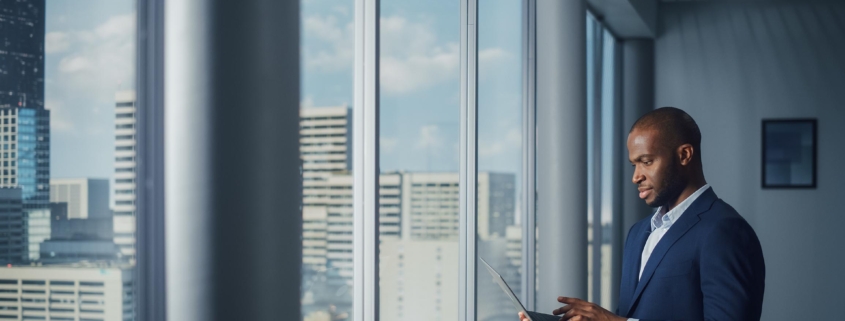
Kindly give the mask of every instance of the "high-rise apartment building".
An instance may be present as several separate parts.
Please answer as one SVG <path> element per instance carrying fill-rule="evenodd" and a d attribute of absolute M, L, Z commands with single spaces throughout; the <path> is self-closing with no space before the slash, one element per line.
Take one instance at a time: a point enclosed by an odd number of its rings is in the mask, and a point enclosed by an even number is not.
<path fill-rule="evenodd" d="M 379 265 L 380 269 L 380 319 L 385 320 L 421 321 L 425 320 L 458 321 L 458 296 L 459 290 L 458 269 L 459 249 L 455 241 L 445 240 L 424 240 L 392 239 L 383 241 L 380 247 Z"/>
<path fill-rule="evenodd" d="M 316 272 L 326 272 L 327 244 L 327 208 L 324 206 L 305 206 L 303 209 L 303 264 L 306 270 Z"/>
<path fill-rule="evenodd" d="M 0 264 L 18 263 L 27 259 L 28 255 L 28 242 L 26 232 L 26 218 L 22 206 L 21 188 L 0 188 Z"/>
<path fill-rule="evenodd" d="M 19 267 L 3 268 L 3 272 L 0 276 L 0 319 L 27 320 L 118 320 L 127 321 L 134 320 L 134 305 L 132 268 L 89 266 L 60 266 L 38 267 L 25 266 Z"/>
<path fill-rule="evenodd" d="M 333 107 L 305 108 L 300 109 L 300 126 L 301 158 L 303 162 L 303 263 L 306 269 L 328 273 L 336 281 L 352 284 L 352 176 L 350 172 L 351 166 L 351 109 L 347 106 Z M 380 208 L 381 238 L 390 237 L 400 237 L 400 188 L 401 176 L 397 174 L 383 174 L 380 179 L 382 195 Z"/>
<path fill-rule="evenodd" d="M 339 173 L 322 176 L 318 179 L 309 181 L 303 188 L 303 263 L 305 267 L 317 271 L 325 271 L 345 283 L 351 284 L 353 263 L 353 240 L 352 235 L 353 225 L 352 175 Z M 401 233 L 400 224 L 400 186 L 402 175 L 398 173 L 387 173 L 380 176 L 381 191 L 380 200 L 380 238 L 399 238 Z"/>
<path fill-rule="evenodd" d="M 26 224 L 25 229 L 27 237 L 28 249 L 28 259 L 31 261 L 36 261 L 40 259 L 41 245 L 45 240 L 50 240 L 52 225 L 50 209 L 48 208 L 25 209 Z"/>
<path fill-rule="evenodd" d="M 304 181 L 324 179 L 333 173 L 346 172 L 351 170 L 352 137 L 351 132 L 351 109 L 347 106 L 332 107 L 306 108 L 300 109 L 300 140 L 301 158 L 303 162 L 303 177 Z"/>
<path fill-rule="evenodd" d="M 459 235 L 459 175 L 455 172 L 430 173 L 425 172 L 402 173 L 402 236 L 416 240 L 457 240 Z M 478 172 L 477 195 L 477 221 L 479 238 L 483 240 L 493 236 L 504 237 L 506 226 L 514 224 L 515 193 L 514 192 L 515 176 L 511 174 L 484 172 Z"/>
<path fill-rule="evenodd" d="M 15 1 L 3 1 L 0 13 L 0 40 L 0 108 L 12 108 L 23 107 L 37 109 L 44 109 L 44 60 L 45 38 L 45 0 L 17 0 Z"/>
<path fill-rule="evenodd" d="M 58 179 L 54 178 L 50 180 L 50 203 L 67 203 L 67 218 L 72 219 L 85 219 L 90 218 L 94 219 L 107 218 L 111 218 L 111 211 L 109 208 L 109 181 L 105 179 L 77 178 L 68 178 Z"/>
<path fill-rule="evenodd" d="M 113 210 L 114 218 L 114 243 L 119 246 L 123 255 L 133 261 L 135 256 L 135 238 L 136 224 L 135 220 L 136 200 L 136 148 L 137 144 L 136 129 L 136 95 L 134 91 L 122 91 L 115 94 L 115 161 L 114 184 L 114 206 Z"/>

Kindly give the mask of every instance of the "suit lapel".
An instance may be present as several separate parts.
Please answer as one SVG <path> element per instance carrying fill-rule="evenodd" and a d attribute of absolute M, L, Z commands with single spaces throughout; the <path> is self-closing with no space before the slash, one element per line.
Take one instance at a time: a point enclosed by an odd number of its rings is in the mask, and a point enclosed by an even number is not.
<path fill-rule="evenodd" d="M 641 260 L 641 254 L 650 233 L 650 224 L 641 224 L 642 226 L 633 232 L 636 236 L 632 240 L 632 244 L 626 247 L 627 252 L 625 255 L 632 259 L 624 260 L 625 264 L 622 271 L 623 275 L 621 279 L 625 282 L 621 284 L 620 293 L 622 294 L 622 298 L 619 303 L 620 307 L 620 315 L 625 316 L 629 311 L 626 309 L 630 308 L 630 303 L 633 299 L 633 295 L 637 285 L 638 281 L 637 277 Z"/>
<path fill-rule="evenodd" d="M 693 203 L 669 229 L 667 233 L 662 237 L 652 252 L 648 260 L 634 292 L 629 301 L 625 313 L 630 312 L 636 304 L 645 287 L 651 279 L 656 269 L 670 248 L 700 220 L 699 215 L 708 210 L 717 198 L 711 187 L 698 197 Z M 633 277 L 636 280 L 639 270 L 637 265 L 637 269 Z M 641 252 L 635 254 L 641 256 Z M 640 259 L 635 260 L 639 263 Z M 642 250 L 644 246 L 639 247 Z"/>

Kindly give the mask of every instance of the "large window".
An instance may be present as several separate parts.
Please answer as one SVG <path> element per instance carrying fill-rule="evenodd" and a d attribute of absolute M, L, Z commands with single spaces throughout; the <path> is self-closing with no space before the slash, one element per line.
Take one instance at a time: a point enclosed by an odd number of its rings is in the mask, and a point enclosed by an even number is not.
<path fill-rule="evenodd" d="M 89 319 L 112 320 L 134 320 L 136 214 L 135 195 L 136 96 L 135 91 L 136 0 L 98 0 L 70 1 L 19 0 L 0 2 L 0 113 L 3 137 L 0 184 L 0 264 L 8 266 L 0 274 L 0 318 L 70 320 Z"/>
<path fill-rule="evenodd" d="M 458 320 L 459 296 L 459 184 L 460 90 L 459 57 L 459 0 L 414 1 L 382 0 L 380 26 L 380 162 L 381 169 L 379 198 L 380 276 L 380 320 L 410 321 L 415 320 Z"/>
<path fill-rule="evenodd" d="M 301 2 L 301 65 L 300 154 L 302 161 L 303 190 L 302 195 L 303 242 L 301 307 L 303 321 L 351 320 L 353 296 L 353 225 L 352 124 L 353 99 L 354 1 L 316 0 Z"/>
<path fill-rule="evenodd" d="M 478 139 L 477 210 L 476 214 L 478 258 L 482 258 L 502 276 L 517 296 L 521 296 L 522 254 L 522 231 L 521 224 L 524 219 L 519 210 L 523 197 L 522 177 L 523 95 L 522 62 L 523 14 L 521 1 L 497 0 L 493 1 L 479 1 L 478 15 Z M 510 300 L 492 279 L 485 266 L 479 260 L 476 266 L 477 280 L 477 320 L 516 320 L 516 311 Z"/>
<path fill-rule="evenodd" d="M 530 20 L 533 1 L 478 1 L 477 23 L 466 23 L 475 19 L 475 7 L 458 0 L 416 1 L 348 1 L 302 0 L 302 97 L 300 132 L 303 184 L 303 266 L 302 319 L 307 320 L 351 320 L 353 315 L 384 320 L 462 320 L 473 314 L 476 320 L 514 320 L 517 312 L 478 259 L 483 258 L 493 266 L 530 309 L 534 303 L 534 272 L 534 264 L 524 254 L 535 249 L 528 233 L 535 224 L 532 212 L 534 197 L 533 177 L 534 149 L 533 64 Z M 616 169 L 613 160 L 619 157 L 616 41 L 592 16 L 587 19 L 588 78 L 587 125 L 588 154 L 572 156 L 589 158 L 588 198 L 589 260 L 589 300 L 612 309 L 615 289 L 613 238 L 620 234 L 615 231 Z M 370 185 L 352 179 L 360 173 L 355 161 L 370 158 L 374 152 L 378 163 L 377 174 L 377 191 L 352 190 Z M 356 254 L 374 250 L 359 240 L 373 241 L 357 227 L 378 217 L 376 246 L 379 255 L 362 261 Z M 363 74 L 379 69 L 377 87 L 368 89 L 370 79 L 352 70 L 363 65 Z M 367 298 L 378 292 L 378 305 L 356 303 L 362 293 Z M 378 119 L 377 135 L 351 124 L 371 124 Z M 377 38 L 377 65 L 367 51 Z M 361 4 L 379 4 L 377 12 L 353 12 L 368 7 Z M 349 103 L 372 94 L 378 103 L 364 98 L 360 107 Z M 377 292 L 352 288 L 360 285 L 377 287 Z M 362 194 L 362 202 L 379 205 L 373 209 L 357 203 Z M 378 29 L 368 31 L 373 22 L 366 19 L 378 19 Z M 370 273 L 374 264 L 378 267 L 375 278 Z M 368 149 L 369 143 L 378 144 L 378 149 Z"/>
<path fill-rule="evenodd" d="M 588 191 L 587 195 L 588 213 L 588 296 L 589 300 L 610 310 L 614 310 L 618 294 L 618 270 L 621 264 L 620 257 L 614 255 L 614 244 L 622 244 L 615 238 L 621 238 L 621 220 L 614 218 L 620 215 L 619 174 L 622 147 L 621 142 L 622 132 L 620 126 L 618 88 L 618 59 L 616 39 L 592 14 L 587 15 L 587 93 Z"/>

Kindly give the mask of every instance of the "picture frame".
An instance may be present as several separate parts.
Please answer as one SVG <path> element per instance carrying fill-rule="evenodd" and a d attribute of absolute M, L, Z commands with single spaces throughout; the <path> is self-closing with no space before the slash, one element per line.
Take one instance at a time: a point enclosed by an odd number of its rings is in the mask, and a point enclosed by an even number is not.
<path fill-rule="evenodd" d="M 761 164 L 762 172 L 761 179 L 762 189 L 815 189 L 817 184 L 817 118 L 797 118 L 795 119 L 762 119 L 762 160 Z"/>

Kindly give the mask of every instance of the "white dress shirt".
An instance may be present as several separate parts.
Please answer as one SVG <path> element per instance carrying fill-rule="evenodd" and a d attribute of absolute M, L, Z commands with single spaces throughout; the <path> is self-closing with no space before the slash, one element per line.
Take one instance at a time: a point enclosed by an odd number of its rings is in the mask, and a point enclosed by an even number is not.
<path fill-rule="evenodd" d="M 709 188 L 709 184 L 705 184 L 695 192 L 667 213 L 665 210 L 665 206 L 661 206 L 653 215 L 651 221 L 651 232 L 648 238 L 641 255 L 641 265 L 638 279 L 641 278 L 644 269 L 654 249 L 658 243 L 667 232 L 674 222 L 676 222 L 695 200 Z M 628 319 L 628 321 L 640 321 L 637 319 Z"/>

